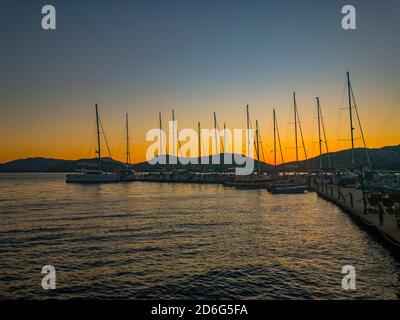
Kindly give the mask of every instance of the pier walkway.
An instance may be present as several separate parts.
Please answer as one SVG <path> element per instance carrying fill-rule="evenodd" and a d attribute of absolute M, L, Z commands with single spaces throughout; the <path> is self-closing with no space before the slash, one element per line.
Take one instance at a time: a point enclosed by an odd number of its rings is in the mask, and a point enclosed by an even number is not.
<path fill-rule="evenodd" d="M 337 186 L 337 184 L 323 183 L 324 184 L 313 182 L 311 185 L 311 189 L 317 193 L 322 198 L 335 204 L 347 212 L 359 218 L 366 224 L 375 228 L 390 242 L 395 245 L 400 246 L 400 215 L 398 211 L 389 210 L 380 203 L 376 206 L 372 206 L 368 203 L 367 196 L 363 196 L 363 190 L 350 187 Z"/>

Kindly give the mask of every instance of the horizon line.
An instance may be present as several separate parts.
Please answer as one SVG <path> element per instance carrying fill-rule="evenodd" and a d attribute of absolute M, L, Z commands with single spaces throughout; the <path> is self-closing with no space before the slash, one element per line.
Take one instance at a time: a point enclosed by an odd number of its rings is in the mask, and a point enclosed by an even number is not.
<path fill-rule="evenodd" d="M 5 165 L 17 161 L 33 159 L 38 159 L 38 158 L 51 160 L 70 161 L 75 161 L 93 159 L 98 159 L 95 156 L 86 158 L 66 159 L 51 157 L 42 156 L 38 155 L 39 156 L 33 156 L 22 158 L 18 158 L 5 162 L 0 163 L 0 165 Z M 352 148 L 346 148 L 348 149 L 343 149 L 335 151 L 327 152 L 305 159 L 297 160 L 292 160 L 285 162 L 280 162 L 276 164 L 278 165 L 287 164 L 291 163 L 302 162 L 310 160 L 317 158 L 321 156 L 352 150 Z M 400 143 L 393 145 L 386 145 L 381 147 L 369 148 L 359 147 L 355 147 L 354 150 L 364 149 L 368 150 L 372 150 L 381 149 L 389 147 L 399 147 Z M 218 155 L 220 156 L 226 154 L 237 155 L 241 154 L 229 152 L 221 152 L 217 154 L 213 154 L 203 155 L 200 158 L 213 156 Z M 199 156 L 184 156 L 186 157 L 173 155 L 167 153 L 167 154 L 160 156 L 176 157 L 177 159 L 182 158 L 199 158 Z M 103 157 L 100 159 L 110 159 L 121 163 L 126 165 L 126 162 L 118 160 L 108 156 L 109 157 Z M 269 165 L 274 166 L 274 164 L 270 164 L 267 162 L 261 160 L 257 160 L 254 156 L 253 158 L 254 160 Z M 139 163 L 149 162 L 146 160 L 140 161 L 128 164 L 130 165 L 141 164 Z M 153 158 L 160 157 L 155 155 Z M 240 156 L 247 156 L 242 154 Z"/>

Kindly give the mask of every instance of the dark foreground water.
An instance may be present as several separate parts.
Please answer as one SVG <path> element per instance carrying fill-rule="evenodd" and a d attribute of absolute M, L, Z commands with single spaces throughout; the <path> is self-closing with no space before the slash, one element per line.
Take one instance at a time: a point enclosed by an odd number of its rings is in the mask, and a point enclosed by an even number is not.
<path fill-rule="evenodd" d="M 97 185 L 74 185 L 64 183 L 64 174 L 0 174 L 0 298 L 40 298 L 47 297 L 70 298 L 163 298 L 222 299 L 239 298 L 248 299 L 303 298 L 307 299 L 376 298 L 400 298 L 400 259 L 377 237 L 369 234 L 336 207 L 311 193 L 303 195 L 271 195 L 263 190 L 238 190 L 215 185 L 138 183 L 125 183 Z M 356 268 L 357 286 L 356 291 L 344 291 L 341 286 L 341 268 L 348 263 Z M 41 288 L 42 266 L 52 264 L 57 270 L 57 290 L 46 291 Z"/>

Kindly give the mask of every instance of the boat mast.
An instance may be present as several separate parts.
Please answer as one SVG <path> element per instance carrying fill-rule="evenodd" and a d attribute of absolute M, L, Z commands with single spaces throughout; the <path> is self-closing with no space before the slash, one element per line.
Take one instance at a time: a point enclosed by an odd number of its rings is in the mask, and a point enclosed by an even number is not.
<path fill-rule="evenodd" d="M 328 147 L 327 139 L 326 134 L 325 127 L 323 119 L 322 111 L 320 109 L 321 122 L 323 135 L 324 141 L 325 146 L 328 159 L 328 168 L 331 169 L 331 160 Z"/>
<path fill-rule="evenodd" d="M 320 106 L 319 97 L 316 97 L 317 105 L 318 124 L 318 134 L 319 152 L 319 156 L 320 170 L 322 170 L 322 144 L 321 133 L 321 129 L 320 116 L 321 118 L 320 110 Z"/>
<path fill-rule="evenodd" d="M 297 106 L 295 92 L 293 92 L 294 108 L 294 118 L 295 124 L 294 122 L 295 128 L 295 147 L 296 159 L 296 163 L 298 160 L 298 146 L 297 129 Z"/>
<path fill-rule="evenodd" d="M 256 120 L 256 152 L 258 164 L 258 174 L 261 174 L 260 167 L 260 160 L 259 143 L 259 133 L 258 120 Z"/>
<path fill-rule="evenodd" d="M 160 135 L 159 140 L 160 138 L 159 143 L 159 149 L 158 156 L 162 155 L 162 114 L 163 113 L 159 112 L 159 130 L 160 132 L 159 133 Z"/>
<path fill-rule="evenodd" d="M 130 165 L 130 151 L 129 134 L 129 130 L 128 117 L 128 113 L 126 113 L 126 164 Z"/>
<path fill-rule="evenodd" d="M 97 149 L 96 153 L 98 154 L 98 168 L 100 172 L 101 170 L 101 150 L 100 133 L 99 116 L 98 107 L 96 103 L 95 106 L 96 114 L 96 118 L 97 136 Z"/>
<path fill-rule="evenodd" d="M 173 127 L 174 134 L 173 137 L 173 144 L 174 156 L 176 156 L 176 160 L 178 163 L 179 154 L 180 152 L 182 159 L 183 157 L 182 151 L 181 149 L 181 145 L 179 139 L 178 126 L 176 123 L 176 135 L 175 132 L 175 126 L 174 124 Z M 172 110 L 172 111 L 172 120 L 175 125 L 175 115 L 174 110 Z M 175 137 L 176 139 L 176 150 L 175 149 Z M 175 150 L 176 152 L 175 154 Z"/>
<path fill-rule="evenodd" d="M 351 165 L 352 163 L 352 168 L 354 168 L 355 161 L 354 146 L 354 132 L 353 121 L 352 112 L 351 93 L 351 86 L 349 72 L 347 72 L 347 82 L 348 96 L 349 114 L 350 124 L 351 144 L 352 154 L 352 158 Z"/>
<path fill-rule="evenodd" d="M 223 130 L 224 137 L 223 146 L 222 145 L 223 149 L 223 153 L 225 156 L 227 142 L 226 137 L 227 136 L 226 129 L 226 123 L 224 123 L 223 126 L 224 129 Z"/>
<path fill-rule="evenodd" d="M 216 155 L 218 155 L 218 140 L 217 131 L 217 127 L 216 112 L 213 113 L 214 121 L 215 137 L 215 145 Z"/>
<path fill-rule="evenodd" d="M 323 136 L 323 140 L 325 145 L 328 161 L 328 168 L 331 169 L 331 160 L 330 156 L 329 151 L 326 134 L 324 122 L 323 117 L 322 110 L 319 103 L 319 99 L 318 97 L 319 112 L 319 116 L 322 129 Z"/>
<path fill-rule="evenodd" d="M 200 166 L 201 162 L 201 129 L 200 122 L 198 122 L 198 163 Z"/>
<path fill-rule="evenodd" d="M 296 105 L 297 121 L 298 123 L 299 131 L 302 143 L 304 154 L 307 166 L 308 170 L 309 169 L 309 165 L 307 153 L 305 145 L 305 143 L 302 129 L 301 124 L 300 118 L 297 106 L 297 103 Z"/>
<path fill-rule="evenodd" d="M 175 117 L 174 110 L 172 110 L 172 114 L 173 128 L 173 141 L 172 148 L 173 148 L 172 152 L 172 156 L 176 156 L 177 159 L 178 154 L 177 150 L 174 149 L 176 149 L 175 142 Z M 176 150 L 176 155 L 175 153 Z"/>
<path fill-rule="evenodd" d="M 368 151 L 366 144 L 364 133 L 362 128 L 361 121 L 359 116 L 357 107 L 354 96 L 353 90 L 351 86 L 350 85 L 350 90 L 353 103 L 353 107 L 356 113 L 357 120 L 360 131 L 363 144 L 366 154 L 367 161 L 370 169 L 371 171 L 373 170 Z"/>
<path fill-rule="evenodd" d="M 273 109 L 273 127 L 274 133 L 273 131 L 274 141 L 274 164 L 275 170 L 276 172 L 276 167 L 277 163 L 276 158 L 276 120 L 275 109 Z"/>
<path fill-rule="evenodd" d="M 275 169 L 276 167 L 276 139 L 278 142 L 281 159 L 281 165 L 284 165 L 284 162 L 282 148 L 280 137 L 279 130 L 275 109 L 273 109 L 274 125 L 274 157 Z M 284 169 L 283 171 L 283 176 L 284 174 Z"/>
<path fill-rule="evenodd" d="M 250 141 L 249 137 L 250 139 L 249 131 L 250 123 L 249 110 L 249 106 L 247 103 L 246 108 L 247 125 L 247 152 L 246 152 L 248 156 L 250 153 Z"/>
<path fill-rule="evenodd" d="M 277 120 L 275 117 L 276 121 L 276 128 L 277 138 L 279 146 L 280 151 L 281 159 L 282 164 L 284 164 L 284 161 L 282 147 L 280 137 L 279 129 Z"/>

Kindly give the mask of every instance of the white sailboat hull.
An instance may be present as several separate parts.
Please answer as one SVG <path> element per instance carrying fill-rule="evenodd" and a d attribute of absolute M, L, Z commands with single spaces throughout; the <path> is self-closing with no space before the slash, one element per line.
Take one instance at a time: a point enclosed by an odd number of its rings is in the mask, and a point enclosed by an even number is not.
<path fill-rule="evenodd" d="M 119 181 L 119 176 L 115 173 L 109 173 L 101 172 L 103 173 L 94 174 L 80 173 L 72 174 L 68 174 L 66 177 L 66 182 L 69 183 L 102 183 L 115 182 Z"/>

